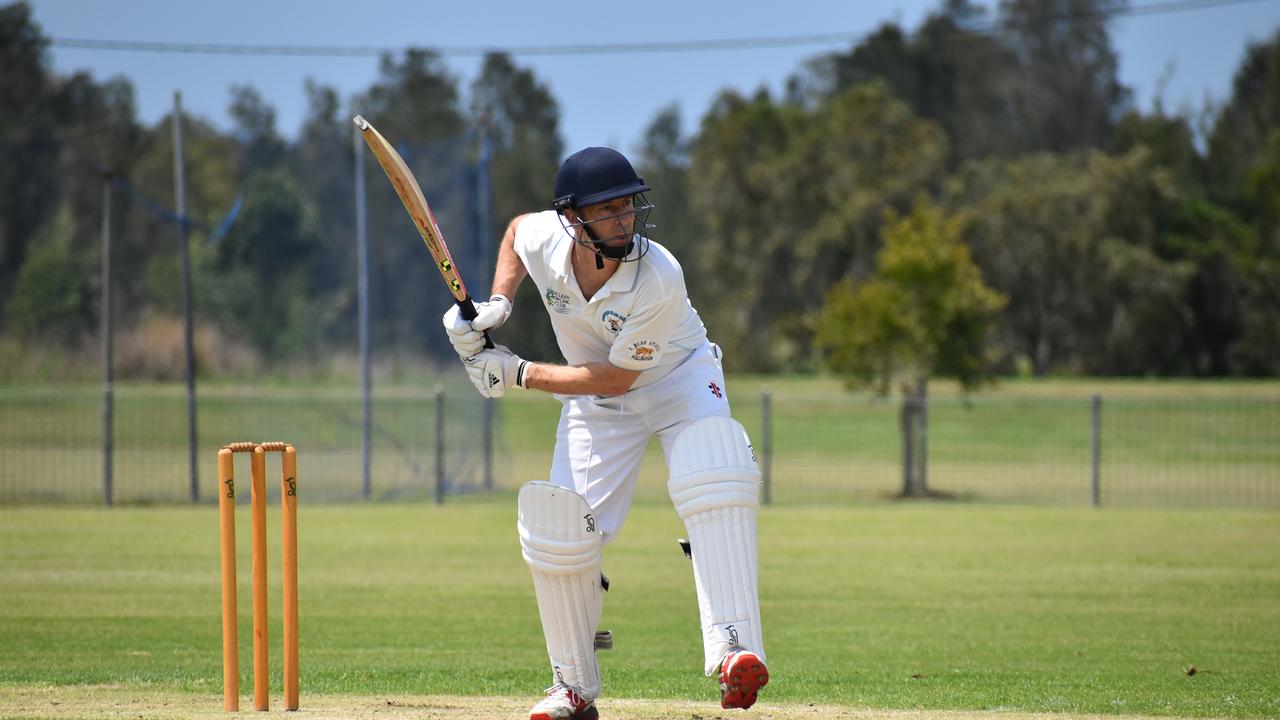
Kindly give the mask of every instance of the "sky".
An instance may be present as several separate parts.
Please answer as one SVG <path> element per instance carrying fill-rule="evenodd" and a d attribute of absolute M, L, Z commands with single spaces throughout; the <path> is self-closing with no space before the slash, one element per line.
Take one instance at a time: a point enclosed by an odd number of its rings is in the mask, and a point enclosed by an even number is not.
<path fill-rule="evenodd" d="M 185 1 L 175 0 L 33 0 L 33 16 L 48 38 L 287 46 L 510 48 L 832 34 L 863 35 L 892 20 L 912 30 L 942 0 L 788 0 L 784 3 L 671 0 L 560 5 L 519 0 L 472 1 L 388 0 L 359 2 L 258 0 Z M 516 63 L 533 71 L 559 102 L 566 153 L 588 145 L 605 145 L 633 152 L 656 113 L 673 103 L 680 107 L 686 132 L 692 132 L 718 92 L 727 88 L 748 94 L 763 86 L 779 92 L 788 77 L 817 55 L 847 49 L 847 41 L 803 46 L 680 52 L 553 56 L 517 55 Z M 230 87 L 252 84 L 276 110 L 279 131 L 293 140 L 307 111 L 304 84 L 308 77 L 336 88 L 345 103 L 377 79 L 377 57 L 301 57 L 180 54 L 52 47 L 51 67 L 63 74 L 86 69 L 98 80 L 123 75 L 133 82 L 140 119 L 151 124 L 171 110 L 175 90 L 182 93 L 184 109 L 227 129 Z M 1221 101 L 1229 95 L 1231 79 L 1249 41 L 1264 41 L 1280 27 L 1280 0 L 1256 0 L 1240 4 L 1113 20 L 1113 41 L 1119 52 L 1121 81 L 1133 89 L 1137 106 L 1149 110 L 1157 96 L 1169 110 L 1202 107 L 1207 98 Z M 448 55 L 445 61 L 464 89 L 480 70 L 480 55 Z M 1158 0 L 1131 0 L 1135 8 Z"/>

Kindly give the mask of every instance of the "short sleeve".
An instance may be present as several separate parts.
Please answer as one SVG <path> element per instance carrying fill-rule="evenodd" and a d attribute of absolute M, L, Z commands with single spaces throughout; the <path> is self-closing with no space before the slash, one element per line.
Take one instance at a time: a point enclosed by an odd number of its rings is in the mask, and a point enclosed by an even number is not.
<path fill-rule="evenodd" d="M 657 366 L 672 337 L 685 316 L 687 301 L 681 293 L 675 296 L 659 296 L 629 316 L 612 344 L 609 357 L 611 364 L 624 369 L 643 371 Z"/>

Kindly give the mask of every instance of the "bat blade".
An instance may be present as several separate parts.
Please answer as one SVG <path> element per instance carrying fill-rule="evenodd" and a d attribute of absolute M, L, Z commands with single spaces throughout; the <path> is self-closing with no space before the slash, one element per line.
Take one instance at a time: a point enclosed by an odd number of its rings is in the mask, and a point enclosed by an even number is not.
<path fill-rule="evenodd" d="M 456 268 L 434 215 L 413 174 L 391 144 L 362 116 L 356 115 L 353 121 L 392 185 L 427 247 L 453 296 L 460 304 L 470 298 Z"/>
<path fill-rule="evenodd" d="M 419 232 L 464 318 L 470 320 L 475 318 L 477 313 L 474 303 L 457 270 L 438 224 L 412 172 L 391 144 L 362 115 L 355 115 L 353 122 L 380 165 Z M 486 347 L 492 348 L 493 344 L 486 330 L 485 335 Z"/>

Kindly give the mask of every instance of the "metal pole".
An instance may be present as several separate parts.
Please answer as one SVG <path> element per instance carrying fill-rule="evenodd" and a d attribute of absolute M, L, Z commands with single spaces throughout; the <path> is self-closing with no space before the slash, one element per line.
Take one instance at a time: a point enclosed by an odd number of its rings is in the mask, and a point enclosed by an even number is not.
<path fill-rule="evenodd" d="M 927 385 L 922 381 L 919 387 L 919 436 L 920 440 L 919 447 L 919 465 L 918 486 L 922 496 L 927 496 L 929 487 L 928 482 L 928 404 Z"/>
<path fill-rule="evenodd" d="M 763 458 L 762 469 L 762 479 L 763 503 L 767 505 L 771 504 L 772 472 L 771 473 L 773 451 L 772 430 L 771 390 L 767 385 L 762 388 L 762 453 Z"/>
<path fill-rule="evenodd" d="M 197 413 L 196 400 L 191 279 L 185 200 L 185 187 L 183 162 L 181 92 L 175 90 L 172 122 L 173 134 L 175 189 L 182 277 L 182 297 L 184 320 L 184 340 L 187 382 L 190 498 L 194 504 L 199 498 L 199 484 L 197 434 Z"/>
<path fill-rule="evenodd" d="M 443 504 L 445 493 L 445 468 L 444 455 L 445 451 L 444 410 L 445 395 L 443 387 L 437 383 L 435 387 L 436 405 L 436 473 L 435 496 L 436 504 Z"/>
<path fill-rule="evenodd" d="M 101 315 L 103 394 L 103 498 L 105 506 L 111 507 L 113 498 L 113 337 L 111 283 L 111 176 L 108 172 L 103 179 L 102 252 L 101 277 L 102 287 Z"/>
<path fill-rule="evenodd" d="M 371 432 L 372 418 L 371 397 L 369 279 L 366 196 L 364 165 L 364 145 L 359 129 L 353 127 L 353 147 L 355 155 L 355 190 L 358 278 L 358 331 L 361 372 L 362 421 L 361 444 L 361 468 L 362 496 L 366 499 L 371 498 Z"/>
<path fill-rule="evenodd" d="M 480 160 L 477 175 L 477 236 L 478 240 L 477 267 L 481 275 L 492 265 L 489 256 L 490 238 L 490 193 L 488 169 L 490 158 L 490 144 L 488 136 L 482 127 Z M 493 467 L 493 437 L 497 404 L 486 400 L 482 405 L 482 421 L 483 487 L 487 490 L 492 490 L 494 486 Z M 490 294 L 493 287 L 488 288 Z"/>
<path fill-rule="evenodd" d="M 1096 508 L 1101 507 L 1100 485 L 1101 441 L 1100 437 L 1101 417 L 1101 395 L 1096 393 L 1092 396 L 1091 421 L 1091 484 L 1092 504 Z"/>

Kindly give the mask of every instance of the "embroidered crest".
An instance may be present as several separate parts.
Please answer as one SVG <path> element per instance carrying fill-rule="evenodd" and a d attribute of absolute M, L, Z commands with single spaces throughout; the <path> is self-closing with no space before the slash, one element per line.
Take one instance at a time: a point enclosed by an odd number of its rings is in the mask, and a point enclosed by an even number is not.
<path fill-rule="evenodd" d="M 640 340 L 631 344 L 628 349 L 631 359 L 640 362 L 649 362 L 655 359 L 655 353 L 659 350 L 660 346 L 657 342 L 649 340 Z"/>
<path fill-rule="evenodd" d="M 621 330 L 626 318 L 613 310 L 607 310 L 601 315 L 601 320 L 612 334 L 617 335 Z"/>
<path fill-rule="evenodd" d="M 552 288 L 548 288 L 544 294 L 546 302 L 549 308 L 560 314 L 569 314 L 570 298 L 568 294 L 559 292 Z"/>

